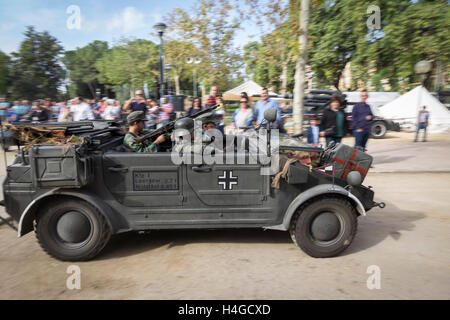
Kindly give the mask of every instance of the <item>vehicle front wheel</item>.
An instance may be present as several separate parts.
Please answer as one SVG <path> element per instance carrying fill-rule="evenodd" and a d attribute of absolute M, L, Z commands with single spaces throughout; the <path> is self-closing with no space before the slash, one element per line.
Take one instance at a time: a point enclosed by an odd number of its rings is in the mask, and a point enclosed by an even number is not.
<path fill-rule="evenodd" d="M 83 201 L 67 200 L 61 200 L 51 203 L 39 210 L 36 223 L 36 236 L 42 248 L 50 255 L 60 260 L 67 261 L 83 261 L 93 259 L 104 248 L 110 238 L 111 232 L 106 220 L 104 216 L 95 208 L 89 204 Z"/>
<path fill-rule="evenodd" d="M 313 257 L 323 258 L 336 256 L 346 249 L 351 243 L 356 233 L 357 227 L 357 216 L 354 207 L 346 200 L 336 197 L 324 197 L 307 203 L 299 208 L 292 218 L 290 230 L 291 237 L 295 244 L 301 248 L 304 252 Z"/>

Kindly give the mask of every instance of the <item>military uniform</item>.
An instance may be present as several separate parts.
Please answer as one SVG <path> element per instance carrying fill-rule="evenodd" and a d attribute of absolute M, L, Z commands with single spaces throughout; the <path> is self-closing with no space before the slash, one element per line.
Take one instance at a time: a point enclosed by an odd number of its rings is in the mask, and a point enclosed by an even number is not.
<path fill-rule="evenodd" d="M 140 153 L 148 152 L 157 152 L 158 150 L 158 145 L 154 143 L 147 145 L 143 142 L 139 143 L 137 140 L 138 136 L 130 132 L 128 132 L 125 136 L 123 141 L 123 145 L 127 152 L 142 152 Z M 140 135 L 144 135 L 148 132 L 144 132 Z"/>
<path fill-rule="evenodd" d="M 131 152 L 137 152 L 141 153 L 150 152 L 158 152 L 158 145 L 155 143 L 151 143 L 149 146 L 145 141 L 141 142 L 138 142 L 137 139 L 140 136 L 147 134 L 150 131 L 144 130 L 138 135 L 131 132 L 128 132 L 125 136 L 123 141 L 123 145 L 126 151 Z M 129 114 L 127 118 L 127 122 L 129 125 L 137 121 L 146 121 L 145 115 L 143 111 L 136 111 Z"/>

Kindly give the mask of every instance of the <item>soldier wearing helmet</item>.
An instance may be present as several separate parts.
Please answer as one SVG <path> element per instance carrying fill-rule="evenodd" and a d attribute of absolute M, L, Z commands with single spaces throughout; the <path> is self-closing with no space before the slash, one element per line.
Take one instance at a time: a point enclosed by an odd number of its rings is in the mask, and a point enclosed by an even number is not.
<path fill-rule="evenodd" d="M 197 118 L 197 120 L 201 122 L 201 129 L 199 128 L 201 132 L 202 138 L 201 143 L 197 143 L 194 139 L 194 130 L 195 124 L 193 119 L 189 118 L 184 118 L 180 119 L 176 122 L 174 127 L 175 131 L 175 136 L 176 144 L 174 150 L 178 152 L 183 151 L 183 153 L 202 153 L 205 148 L 210 144 L 212 140 L 209 134 L 216 128 L 216 118 L 214 114 L 209 113 Z M 185 134 L 189 132 L 189 135 Z"/>
<path fill-rule="evenodd" d="M 148 133 L 144 130 L 146 118 L 143 111 L 134 111 L 128 115 L 127 120 L 129 127 L 129 131 L 125 136 L 123 141 L 123 145 L 126 151 L 133 152 L 158 152 L 158 145 L 165 141 L 165 135 L 163 134 L 157 137 L 155 141 L 148 146 L 145 141 L 140 143 L 137 140 L 138 137 L 142 135 Z"/>

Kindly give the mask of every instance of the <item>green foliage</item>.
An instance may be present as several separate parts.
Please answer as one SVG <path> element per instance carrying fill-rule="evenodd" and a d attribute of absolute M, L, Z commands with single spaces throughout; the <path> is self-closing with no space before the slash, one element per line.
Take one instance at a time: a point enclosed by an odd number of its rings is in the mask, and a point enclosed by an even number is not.
<path fill-rule="evenodd" d="M 383 74 L 383 78 L 388 78 L 394 90 L 407 90 L 418 84 L 419 76 L 414 73 L 414 65 L 421 60 L 433 60 L 435 65 L 440 64 L 448 69 L 450 58 L 450 38 L 448 34 L 450 27 L 450 12 L 447 1 L 419 1 L 415 4 L 408 1 L 379 1 L 382 9 L 382 35 L 378 38 L 370 34 L 362 43 L 361 50 L 356 52 L 355 67 L 361 73 L 368 60 L 375 61 L 378 74 Z M 430 77 L 426 84 L 430 88 Z"/>
<path fill-rule="evenodd" d="M 217 84 L 222 92 L 230 87 L 230 80 L 232 76 L 242 65 L 240 56 L 233 46 L 233 40 L 240 23 L 239 19 L 232 17 L 232 13 L 233 7 L 228 0 L 199 0 L 189 13 L 177 7 L 171 14 L 167 21 L 171 21 L 170 28 L 172 37 L 177 40 L 191 42 L 194 46 L 196 51 L 202 62 L 198 65 L 198 71 L 199 79 L 208 87 L 213 84 Z"/>
<path fill-rule="evenodd" d="M 96 90 L 99 86 L 99 73 L 95 65 L 98 60 L 108 51 L 108 46 L 107 42 L 99 41 L 94 41 L 86 46 L 72 51 L 66 51 L 62 60 L 69 72 L 69 78 L 72 84 L 73 95 L 88 96 L 95 98 L 96 96 Z"/>
<path fill-rule="evenodd" d="M 95 65 L 99 73 L 99 82 L 106 84 L 110 87 L 126 85 L 130 85 L 130 93 L 136 89 L 142 89 L 145 82 L 151 84 L 158 75 L 159 52 L 157 46 L 151 41 L 141 39 L 131 40 L 122 39 L 119 44 L 115 46 L 100 58 Z"/>
<path fill-rule="evenodd" d="M 0 52 L 0 95 L 6 95 L 9 77 L 10 70 L 10 57 L 6 54 L 1 51 Z"/>
<path fill-rule="evenodd" d="M 34 27 L 28 26 L 25 35 L 25 39 L 21 44 L 19 51 L 12 53 L 13 59 L 11 65 L 11 99 L 26 99 L 30 100 L 47 97 L 54 98 L 58 95 L 58 88 L 64 78 L 64 71 L 60 64 L 59 57 L 63 50 L 57 39 L 53 37 L 47 32 L 35 32 Z"/>

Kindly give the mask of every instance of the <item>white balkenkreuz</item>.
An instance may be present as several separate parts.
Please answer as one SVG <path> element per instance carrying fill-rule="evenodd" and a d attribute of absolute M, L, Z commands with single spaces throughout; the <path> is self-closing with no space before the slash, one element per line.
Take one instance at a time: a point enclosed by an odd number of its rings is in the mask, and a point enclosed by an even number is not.
<path fill-rule="evenodd" d="M 223 190 L 231 190 L 233 189 L 233 185 L 237 185 L 238 183 L 238 179 L 237 175 L 236 177 L 233 176 L 233 172 L 230 170 L 231 171 L 225 170 L 227 171 L 223 171 L 223 176 L 218 176 L 218 184 L 222 186 L 223 188 Z"/>

